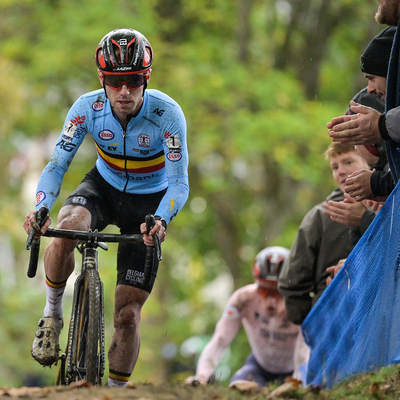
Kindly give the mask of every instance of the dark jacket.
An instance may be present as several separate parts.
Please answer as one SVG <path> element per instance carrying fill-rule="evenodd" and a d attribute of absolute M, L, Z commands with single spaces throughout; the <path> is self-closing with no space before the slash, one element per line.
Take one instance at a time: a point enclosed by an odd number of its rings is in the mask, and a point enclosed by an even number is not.
<path fill-rule="evenodd" d="M 300 226 L 297 237 L 285 262 L 279 278 L 278 289 L 285 300 L 287 316 L 294 324 L 301 324 L 326 287 L 326 279 L 328 275 L 326 268 L 336 265 L 340 259 L 347 258 L 353 247 L 349 235 L 349 228 L 342 224 L 332 221 L 329 216 L 325 214 L 321 203 L 310 210 L 304 218 Z M 342 201 L 344 197 L 341 189 L 337 189 L 328 196 L 326 200 Z"/>

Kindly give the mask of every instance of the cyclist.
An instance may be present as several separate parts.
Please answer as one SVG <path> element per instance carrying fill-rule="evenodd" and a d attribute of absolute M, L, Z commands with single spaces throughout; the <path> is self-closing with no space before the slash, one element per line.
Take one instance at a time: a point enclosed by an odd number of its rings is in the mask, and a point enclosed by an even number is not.
<path fill-rule="evenodd" d="M 284 261 L 289 253 L 288 249 L 278 246 L 272 246 L 264 249 L 258 253 L 252 267 L 255 283 L 247 285 L 235 291 L 230 298 L 217 325 L 211 341 L 206 345 L 199 358 L 196 371 L 196 376 L 187 378 L 185 382 L 190 383 L 197 379 L 202 384 L 207 384 L 217 366 L 224 349 L 233 341 L 241 325 L 244 327 L 252 351 L 242 368 L 237 371 L 230 380 L 230 386 L 239 381 L 253 381 L 264 387 L 267 382 L 276 380 L 281 382 L 287 377 L 291 376 L 294 370 L 294 351 L 300 328 L 289 321 L 286 315 L 284 301 L 277 291 L 278 277 Z"/>
<path fill-rule="evenodd" d="M 68 197 L 58 215 L 57 227 L 62 229 L 85 230 L 90 228 L 101 230 L 110 224 L 117 225 L 122 233 L 144 233 L 144 245 L 134 247 L 129 244 L 120 244 L 118 248 L 117 265 L 117 283 L 115 295 L 114 333 L 108 353 L 110 370 L 108 381 L 110 386 L 126 386 L 138 357 L 140 342 L 139 324 L 142 307 L 152 290 L 156 274 L 157 265 L 147 286 L 142 284 L 144 267 L 145 245 L 155 245 L 151 235 L 158 233 L 160 240 L 164 241 L 167 225 L 179 212 L 187 200 L 189 191 L 187 170 L 188 164 L 185 117 L 179 105 L 167 95 L 154 89 L 147 89 L 153 62 L 153 50 L 148 40 L 138 31 L 123 28 L 111 31 L 102 38 L 96 50 L 95 57 L 100 82 L 103 88 L 83 95 L 76 101 L 67 114 L 63 130 L 57 142 L 52 158 L 41 174 L 37 187 L 35 211 L 30 212 L 23 225 L 28 233 L 32 227 L 38 229 L 35 217 L 41 205 L 51 209 L 59 193 L 63 177 L 85 136 L 90 133 L 95 142 L 97 153 L 96 164 L 73 193 Z M 59 335 L 63 325 L 62 297 L 67 280 L 74 268 L 74 250 L 76 242 L 65 239 L 54 239 L 45 250 L 46 304 L 32 348 L 32 355 L 41 365 L 50 365 L 57 361 L 59 354 Z M 156 224 L 148 235 L 144 221 L 146 214 L 155 214 Z M 43 234 L 51 223 L 50 217 L 41 230 Z"/>

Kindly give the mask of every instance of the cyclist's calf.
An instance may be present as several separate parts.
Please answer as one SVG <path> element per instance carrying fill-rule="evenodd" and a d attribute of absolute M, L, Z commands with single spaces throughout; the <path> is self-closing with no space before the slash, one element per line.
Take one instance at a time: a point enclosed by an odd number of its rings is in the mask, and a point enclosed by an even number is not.
<path fill-rule="evenodd" d="M 125 285 L 118 285 L 115 294 L 115 304 L 114 325 L 115 329 L 128 329 L 137 328 L 139 325 L 142 307 L 149 295 L 148 293 L 140 289 Z"/>

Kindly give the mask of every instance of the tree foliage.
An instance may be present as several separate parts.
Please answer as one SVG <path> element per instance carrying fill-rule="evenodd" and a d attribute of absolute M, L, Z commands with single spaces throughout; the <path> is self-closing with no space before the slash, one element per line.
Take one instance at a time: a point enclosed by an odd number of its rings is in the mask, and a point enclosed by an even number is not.
<path fill-rule="evenodd" d="M 43 275 L 30 282 L 25 276 L 28 256 L 24 250 L 25 235 L 21 227 L 25 215 L 34 205 L 35 188 L 40 172 L 50 155 L 68 109 L 81 93 L 99 88 L 94 61 L 94 51 L 102 36 L 115 27 L 133 27 L 147 36 L 156 52 L 150 87 L 165 91 L 181 105 L 187 118 L 190 159 L 190 198 L 182 212 L 170 226 L 155 290 L 144 310 L 142 329 L 142 352 L 134 377 L 147 380 L 169 379 L 171 364 L 158 362 L 162 346 L 172 343 L 178 347 L 190 336 L 211 334 L 224 302 L 232 290 L 251 281 L 251 264 L 256 253 L 265 246 L 277 244 L 290 247 L 302 217 L 316 203 L 322 201 L 334 186 L 323 153 L 330 142 L 325 127 L 327 121 L 343 112 L 352 96 L 365 84 L 359 71 L 359 57 L 372 36 L 381 29 L 373 20 L 376 5 L 359 0 L 204 0 L 151 0 L 146 2 L 119 0 L 41 0 L 6 0 L 1 3 L 0 38 L 0 64 L 2 72 L 0 107 L 2 115 L 0 122 L 1 154 L 0 248 L 10 256 L 3 259 L 0 271 L 1 337 L 3 351 L 0 357 L 0 385 L 21 384 L 28 373 L 47 378 L 52 375 L 31 363 L 29 351 L 35 328 L 34 321 L 41 316 L 44 298 Z M 52 212 L 53 219 L 66 196 L 74 188 L 94 162 L 94 144 L 88 139 L 65 177 L 61 195 Z M 115 255 L 100 255 L 104 266 L 101 271 L 107 291 L 107 320 L 111 329 Z M 247 346 L 233 346 L 231 368 L 238 366 L 249 350 Z M 175 363 L 193 367 L 194 360 L 177 355 Z M 206 289 L 220 283 L 219 296 L 211 296 Z M 245 343 L 242 335 L 236 343 Z"/>

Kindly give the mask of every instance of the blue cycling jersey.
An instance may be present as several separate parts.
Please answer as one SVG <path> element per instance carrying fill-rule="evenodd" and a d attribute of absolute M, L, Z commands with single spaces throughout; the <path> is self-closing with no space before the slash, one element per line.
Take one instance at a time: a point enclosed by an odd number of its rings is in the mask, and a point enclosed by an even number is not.
<path fill-rule="evenodd" d="M 85 136 L 89 133 L 95 141 L 97 152 L 96 166 L 99 172 L 108 183 L 122 192 L 138 194 L 156 193 L 168 187 L 167 191 L 155 213 L 169 222 L 175 217 L 187 200 L 189 192 L 188 175 L 188 155 L 186 137 L 186 123 L 184 115 L 179 105 L 167 95 L 157 90 L 149 89 L 145 91 L 143 104 L 138 115 L 130 119 L 126 131 L 112 112 L 110 104 L 103 89 L 84 94 L 76 101 L 67 114 L 63 130 L 57 142 L 52 158 L 41 174 L 38 184 L 36 198 L 36 209 L 46 205 L 50 210 L 58 196 L 63 178 Z"/>

